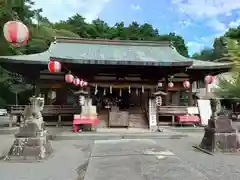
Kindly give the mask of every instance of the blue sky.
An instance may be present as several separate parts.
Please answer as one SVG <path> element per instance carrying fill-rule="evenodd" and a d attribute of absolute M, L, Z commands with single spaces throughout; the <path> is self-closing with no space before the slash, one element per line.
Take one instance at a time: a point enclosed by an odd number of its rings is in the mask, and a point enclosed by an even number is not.
<path fill-rule="evenodd" d="M 78 13 L 84 16 L 88 22 L 98 17 L 111 25 L 115 24 L 115 22 L 124 21 L 127 25 L 133 21 L 136 21 L 140 23 L 148 23 L 153 24 L 154 28 L 158 28 L 160 33 L 164 33 L 175 32 L 184 37 L 185 41 L 189 48 L 190 55 L 194 52 L 199 51 L 205 47 L 211 47 L 214 38 L 221 35 L 230 27 L 235 27 L 240 25 L 240 0 L 163 0 L 66 0 L 35 0 L 36 3 L 35 7 L 43 9 L 43 15 L 47 17 L 52 21 L 65 20 L 70 16 Z"/>

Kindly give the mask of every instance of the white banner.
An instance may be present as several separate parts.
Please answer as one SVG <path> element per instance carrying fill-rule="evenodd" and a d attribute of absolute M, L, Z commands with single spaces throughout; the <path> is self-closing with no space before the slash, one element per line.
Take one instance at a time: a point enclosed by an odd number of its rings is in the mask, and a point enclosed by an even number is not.
<path fill-rule="evenodd" d="M 208 122 L 211 117 L 212 113 L 210 102 L 210 100 L 198 100 L 198 107 L 201 120 L 201 124 L 205 126 L 208 125 Z"/>

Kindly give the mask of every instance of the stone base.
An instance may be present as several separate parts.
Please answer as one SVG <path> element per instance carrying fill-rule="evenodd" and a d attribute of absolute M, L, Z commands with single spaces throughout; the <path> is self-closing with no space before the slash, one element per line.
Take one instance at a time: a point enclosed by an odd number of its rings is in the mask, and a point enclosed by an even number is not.
<path fill-rule="evenodd" d="M 21 138 L 16 138 L 9 152 L 7 158 L 6 156 L 5 160 L 30 160 L 28 159 L 35 160 L 42 160 L 48 158 L 50 154 L 52 154 L 53 151 L 50 143 L 47 138 L 47 136 L 37 136 L 39 137 Z"/>
<path fill-rule="evenodd" d="M 236 152 L 240 150 L 240 144 L 239 135 L 237 132 L 229 133 L 217 133 L 213 131 L 209 130 L 206 130 L 204 136 L 200 145 L 199 144 L 200 148 L 201 148 L 211 152 Z"/>

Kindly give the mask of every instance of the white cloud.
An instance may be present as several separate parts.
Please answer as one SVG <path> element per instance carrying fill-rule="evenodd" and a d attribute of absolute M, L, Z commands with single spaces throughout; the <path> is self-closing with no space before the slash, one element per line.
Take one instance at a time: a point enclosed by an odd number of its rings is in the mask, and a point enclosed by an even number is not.
<path fill-rule="evenodd" d="M 176 5 L 181 9 L 179 10 L 187 14 L 196 18 L 201 17 L 215 17 L 221 14 L 229 14 L 233 10 L 240 8 L 240 1 L 238 0 L 233 0 L 229 1 L 223 0 L 187 0 L 189 1 L 181 0 L 172 0 L 172 3 Z"/>
<path fill-rule="evenodd" d="M 130 6 L 131 9 L 136 10 L 140 10 L 142 8 L 138 5 L 132 4 Z"/>
<path fill-rule="evenodd" d="M 228 26 L 217 19 L 215 17 L 214 19 L 210 19 L 208 23 L 209 26 L 214 27 L 215 30 L 220 33 L 224 33 L 228 27 L 226 27 Z"/>
<path fill-rule="evenodd" d="M 190 54 L 191 54 L 195 52 L 199 52 L 204 49 L 205 45 L 202 43 L 200 43 L 192 41 L 187 43 L 187 48 L 188 46 L 189 50 L 191 50 Z"/>
<path fill-rule="evenodd" d="M 99 16 L 99 15 L 106 6 L 111 0 L 97 0 L 99 1 L 93 0 L 86 0 L 88 1 L 82 0 L 67 0 L 69 1 L 61 0 L 53 0 L 49 1 L 45 0 L 36 0 L 35 2 L 35 6 L 36 8 L 40 8 L 44 9 L 42 14 L 50 19 L 50 20 L 55 22 L 60 20 L 64 20 L 71 16 L 72 16 L 77 13 L 81 14 L 85 17 L 87 21 L 91 21 Z"/>
<path fill-rule="evenodd" d="M 172 0 L 172 3 L 176 6 L 177 6 L 180 13 L 184 13 L 189 19 L 203 19 L 207 21 L 209 21 L 208 25 L 216 30 L 216 31 L 221 32 L 227 29 L 228 27 L 223 23 L 219 21 L 219 16 L 222 15 L 228 16 L 231 15 L 232 11 L 235 10 L 240 9 L 240 1 L 238 0 L 233 0 L 229 1 L 225 0 L 187 0 L 189 1 L 183 0 Z"/>
<path fill-rule="evenodd" d="M 230 22 L 228 26 L 232 28 L 236 28 L 236 27 L 240 26 L 240 18 L 235 21 Z"/>
<path fill-rule="evenodd" d="M 186 19 L 187 20 L 179 21 L 179 24 L 182 29 L 183 28 L 190 26 L 192 23 L 190 20 Z"/>

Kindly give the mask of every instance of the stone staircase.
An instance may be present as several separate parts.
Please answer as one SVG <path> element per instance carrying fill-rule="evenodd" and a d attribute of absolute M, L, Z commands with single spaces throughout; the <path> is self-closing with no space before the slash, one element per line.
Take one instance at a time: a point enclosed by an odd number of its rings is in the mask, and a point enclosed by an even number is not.
<path fill-rule="evenodd" d="M 108 119 L 109 113 L 108 115 L 109 111 L 106 109 L 102 109 L 104 110 L 100 110 L 99 114 L 98 112 L 99 118 L 99 123 L 98 128 L 107 128 L 108 126 Z"/>
<path fill-rule="evenodd" d="M 148 120 L 147 120 L 145 115 L 141 108 L 139 107 L 133 107 L 135 108 L 131 108 L 128 110 L 129 114 L 129 128 L 148 128 Z"/>

